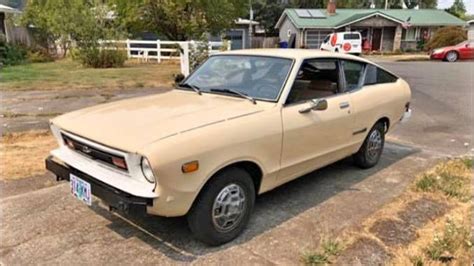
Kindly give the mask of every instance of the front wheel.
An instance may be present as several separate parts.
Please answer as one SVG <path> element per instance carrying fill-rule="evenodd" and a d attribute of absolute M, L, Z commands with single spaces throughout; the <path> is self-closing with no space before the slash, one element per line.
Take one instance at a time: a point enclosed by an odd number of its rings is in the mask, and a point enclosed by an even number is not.
<path fill-rule="evenodd" d="M 446 56 L 446 60 L 449 62 L 454 62 L 458 60 L 458 53 L 454 51 L 451 51 L 447 53 Z"/>
<path fill-rule="evenodd" d="M 385 138 L 385 123 L 379 122 L 371 129 L 366 138 L 363 144 L 357 153 L 353 155 L 354 160 L 355 164 L 361 168 L 365 169 L 370 168 L 376 165 L 380 158 L 383 151 Z"/>
<path fill-rule="evenodd" d="M 251 177 L 247 172 L 239 168 L 230 168 L 217 174 L 204 188 L 187 216 L 188 224 L 195 238 L 207 244 L 214 246 L 226 243 L 237 237 L 245 228 L 249 220 L 255 201 L 255 188 Z"/>

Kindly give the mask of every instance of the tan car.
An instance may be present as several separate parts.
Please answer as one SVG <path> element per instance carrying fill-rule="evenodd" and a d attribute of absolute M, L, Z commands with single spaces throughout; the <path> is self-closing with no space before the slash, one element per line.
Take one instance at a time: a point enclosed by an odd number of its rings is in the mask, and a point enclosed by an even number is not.
<path fill-rule="evenodd" d="M 173 90 L 165 93 L 104 104 L 76 111 L 57 117 L 51 121 L 51 128 L 60 145 L 46 160 L 46 167 L 56 175 L 58 180 L 69 180 L 73 195 L 87 204 L 92 204 L 92 195 L 99 197 L 113 209 L 128 213 L 145 212 L 149 214 L 172 217 L 187 215 L 189 226 L 196 238 L 211 245 L 223 244 L 238 236 L 247 224 L 257 196 L 305 174 L 352 155 L 355 163 L 362 168 L 372 167 L 379 161 L 384 145 L 384 135 L 410 114 L 409 104 L 411 94 L 409 86 L 405 81 L 376 64 L 355 56 L 310 50 L 276 49 L 223 52 L 212 56 Z"/>

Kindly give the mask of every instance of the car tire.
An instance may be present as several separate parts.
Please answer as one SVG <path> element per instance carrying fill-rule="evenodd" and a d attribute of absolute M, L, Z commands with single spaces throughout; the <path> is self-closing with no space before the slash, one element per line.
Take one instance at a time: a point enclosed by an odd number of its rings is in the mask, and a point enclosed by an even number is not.
<path fill-rule="evenodd" d="M 363 169 L 367 169 L 372 167 L 376 165 L 380 158 L 383 151 L 385 139 L 385 124 L 379 121 L 369 132 L 363 144 L 357 153 L 354 154 L 353 157 L 355 164 L 359 167 Z"/>
<path fill-rule="evenodd" d="M 450 51 L 446 54 L 445 59 L 446 61 L 451 62 L 455 62 L 457 61 L 459 56 L 457 52 L 455 51 Z"/>
<path fill-rule="evenodd" d="M 255 203 L 255 187 L 252 179 L 248 172 L 239 168 L 229 168 L 219 173 L 210 180 L 205 186 L 194 203 L 187 217 L 188 224 L 191 231 L 196 239 L 212 246 L 220 245 L 230 241 L 240 235 L 247 225 Z"/>

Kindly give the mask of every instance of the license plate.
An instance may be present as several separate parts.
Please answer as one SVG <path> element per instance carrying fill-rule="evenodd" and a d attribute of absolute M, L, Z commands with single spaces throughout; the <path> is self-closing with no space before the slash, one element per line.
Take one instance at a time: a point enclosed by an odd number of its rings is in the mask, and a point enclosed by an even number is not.
<path fill-rule="evenodd" d="M 86 204 L 90 206 L 92 205 L 91 192 L 91 187 L 90 183 L 87 182 L 72 174 L 70 174 L 70 182 L 71 192 L 73 196 Z"/>

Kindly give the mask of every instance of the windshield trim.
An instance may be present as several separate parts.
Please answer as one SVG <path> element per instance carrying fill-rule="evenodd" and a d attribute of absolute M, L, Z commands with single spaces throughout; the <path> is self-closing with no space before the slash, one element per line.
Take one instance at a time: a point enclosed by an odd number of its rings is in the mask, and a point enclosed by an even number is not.
<path fill-rule="evenodd" d="M 269 55 L 265 55 L 243 54 L 216 54 L 208 56 L 208 58 L 189 74 L 181 83 L 186 83 L 189 78 L 212 57 L 225 56 L 232 56 L 243 57 L 241 56 L 255 57 L 274 58 L 286 60 L 291 60 L 291 64 L 282 86 L 280 87 L 278 96 L 274 99 L 269 99 L 253 97 L 256 101 L 270 102 L 274 103 L 278 103 L 285 88 L 288 82 L 288 80 L 293 70 L 296 60 L 293 58 L 277 56 Z M 202 90 L 202 93 L 228 96 L 230 97 L 239 98 L 241 97 L 237 95 L 233 95 L 229 93 L 223 93 L 207 91 Z M 175 88 L 181 90 L 188 90 L 190 89 L 184 88 Z"/>

